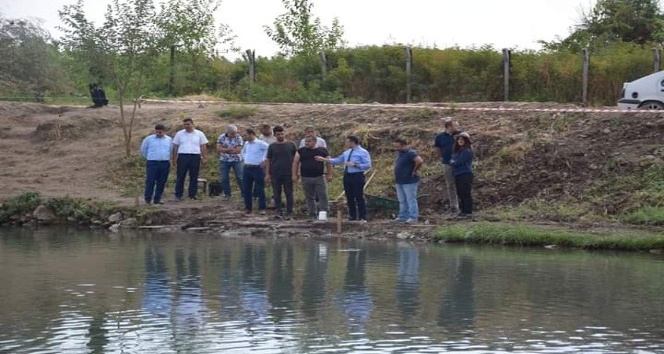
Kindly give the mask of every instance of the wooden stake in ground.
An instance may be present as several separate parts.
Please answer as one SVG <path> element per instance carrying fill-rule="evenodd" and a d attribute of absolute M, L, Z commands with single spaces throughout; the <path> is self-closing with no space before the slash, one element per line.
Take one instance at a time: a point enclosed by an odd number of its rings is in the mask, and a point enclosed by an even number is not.
<path fill-rule="evenodd" d="M 337 206 L 337 216 L 336 220 L 337 224 L 337 233 L 341 233 L 342 229 L 342 215 L 341 208 Z"/>

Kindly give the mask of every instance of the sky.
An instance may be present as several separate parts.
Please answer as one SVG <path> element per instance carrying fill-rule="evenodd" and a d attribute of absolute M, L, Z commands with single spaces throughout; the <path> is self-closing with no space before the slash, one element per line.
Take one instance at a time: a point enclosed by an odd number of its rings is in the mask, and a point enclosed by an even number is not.
<path fill-rule="evenodd" d="M 311 0 L 314 5 L 313 10 L 314 15 L 320 17 L 323 24 L 329 25 L 336 16 L 345 29 L 345 40 L 349 46 L 393 44 L 397 43 L 442 48 L 457 46 L 464 48 L 477 47 L 488 44 L 497 49 L 540 49 L 539 40 L 550 41 L 568 36 L 575 24 L 579 22 L 582 11 L 590 9 L 597 0 Z M 278 52 L 278 47 L 265 34 L 263 26 L 272 24 L 275 17 L 284 12 L 282 0 L 222 0 L 222 5 L 215 15 L 218 22 L 228 24 L 237 37 L 236 44 L 243 50 L 254 49 L 257 56 L 272 56 Z M 29 18 L 42 21 L 42 26 L 56 38 L 60 36 L 58 12 L 64 5 L 73 4 L 76 0 L 0 0 L 0 10 L 6 18 Z M 101 25 L 108 0 L 86 0 L 84 8 L 88 17 Z"/>

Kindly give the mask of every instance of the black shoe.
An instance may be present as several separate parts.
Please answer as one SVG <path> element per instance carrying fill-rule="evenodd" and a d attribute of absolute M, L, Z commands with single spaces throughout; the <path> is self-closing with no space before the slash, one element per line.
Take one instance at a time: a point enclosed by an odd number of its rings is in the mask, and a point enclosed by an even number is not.
<path fill-rule="evenodd" d="M 157 205 L 161 205 L 165 204 L 161 201 L 154 201 L 153 205 L 154 204 Z"/>
<path fill-rule="evenodd" d="M 195 196 L 191 196 L 193 197 L 189 197 L 189 199 L 193 200 L 197 200 L 199 199 Z"/>
<path fill-rule="evenodd" d="M 274 217 L 274 219 L 283 219 L 283 216 L 280 214 L 275 214 Z"/>
<path fill-rule="evenodd" d="M 149 205 L 149 204 L 153 203 L 149 200 L 145 200 L 145 204 Z M 156 201 L 155 204 L 157 204 Z"/>

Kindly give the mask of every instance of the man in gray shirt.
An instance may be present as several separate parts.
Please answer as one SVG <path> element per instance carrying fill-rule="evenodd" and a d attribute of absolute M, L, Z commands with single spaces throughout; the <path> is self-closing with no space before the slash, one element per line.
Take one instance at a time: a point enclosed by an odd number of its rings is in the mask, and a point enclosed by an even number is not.
<path fill-rule="evenodd" d="M 275 126 L 273 130 L 277 141 L 271 144 L 268 149 L 265 169 L 266 171 L 266 182 L 271 183 L 274 194 L 274 200 L 276 212 L 275 218 L 280 219 L 284 217 L 289 220 L 292 219 L 293 211 L 293 194 L 292 167 L 293 161 L 297 148 L 293 142 L 285 139 L 285 135 L 284 128 L 280 126 Z M 286 196 L 286 216 L 283 215 L 281 197 L 282 189 Z"/>

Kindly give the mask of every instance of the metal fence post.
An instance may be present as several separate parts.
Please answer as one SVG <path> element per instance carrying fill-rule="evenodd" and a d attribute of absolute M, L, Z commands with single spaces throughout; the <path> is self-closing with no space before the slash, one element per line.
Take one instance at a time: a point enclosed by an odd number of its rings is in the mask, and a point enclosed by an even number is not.
<path fill-rule="evenodd" d="M 510 72 L 510 68 L 511 52 L 509 49 L 505 48 L 503 50 L 502 48 L 503 58 L 504 83 L 504 100 L 505 102 L 509 101 L 509 90 Z"/>
<path fill-rule="evenodd" d="M 589 52 L 587 48 L 584 48 L 582 54 L 583 52 L 583 80 L 582 97 L 583 105 L 586 106 L 588 102 L 588 92 L 589 70 Z"/>
<path fill-rule="evenodd" d="M 657 47 L 652 49 L 653 57 L 653 72 L 656 72 L 660 71 L 661 63 L 661 48 Z"/>
<path fill-rule="evenodd" d="M 407 103 L 411 103 L 412 99 L 412 84 L 411 80 L 412 68 L 412 48 L 410 47 L 405 47 L 406 65 L 406 101 Z"/>

